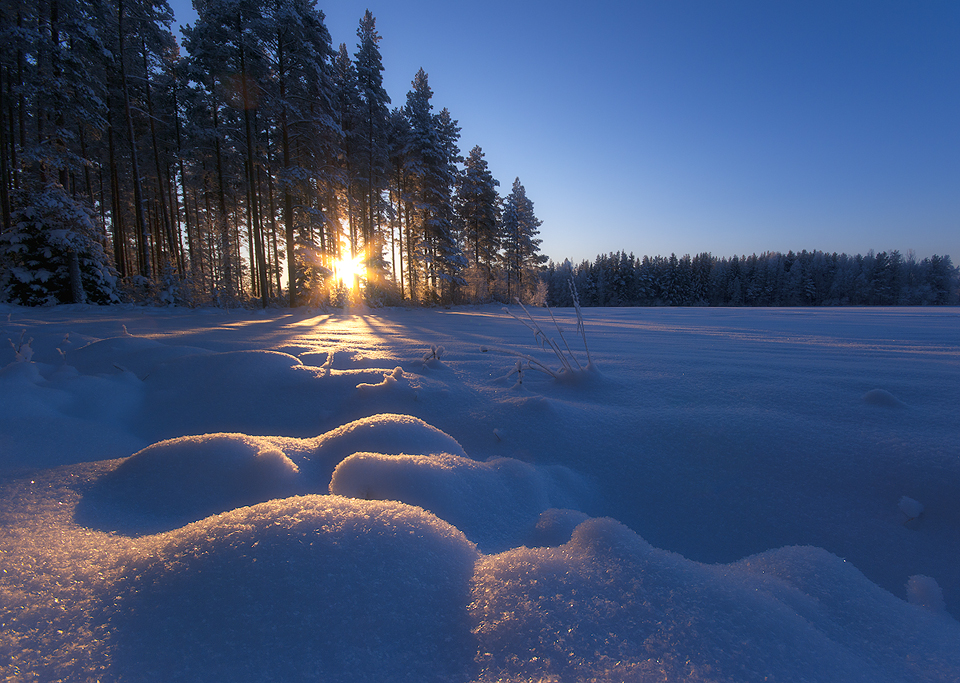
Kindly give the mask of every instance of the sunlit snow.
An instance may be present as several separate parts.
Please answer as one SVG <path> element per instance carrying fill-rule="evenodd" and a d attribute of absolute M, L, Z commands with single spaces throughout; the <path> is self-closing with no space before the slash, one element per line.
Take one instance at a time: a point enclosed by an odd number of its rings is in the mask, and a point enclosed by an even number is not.
<path fill-rule="evenodd" d="M 340 312 L 195 310 L 70 306 L 42 310 L 0 306 L 0 670 L 8 680 L 245 681 L 958 681 L 960 676 L 960 321 L 959 309 L 585 309 L 590 366 L 564 365 L 529 329 L 497 307 Z M 587 357 L 572 310 L 554 311 L 574 356 Z M 549 337 L 557 331 L 546 312 L 529 309 Z M 548 366 L 553 376 L 525 363 L 527 355 Z"/>

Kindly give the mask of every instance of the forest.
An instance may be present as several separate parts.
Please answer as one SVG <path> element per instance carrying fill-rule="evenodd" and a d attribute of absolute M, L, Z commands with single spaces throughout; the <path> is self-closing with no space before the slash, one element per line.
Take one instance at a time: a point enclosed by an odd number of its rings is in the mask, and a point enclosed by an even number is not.
<path fill-rule="evenodd" d="M 25 305 L 124 302 L 197 306 L 341 306 L 353 299 L 374 306 L 524 301 L 565 305 L 572 303 L 571 276 L 585 305 L 776 305 L 957 303 L 957 272 L 947 256 L 917 261 L 894 252 L 851 257 L 805 252 L 736 258 L 600 256 L 593 264 L 548 263 L 540 248 L 540 221 L 519 177 L 502 197 L 479 145 L 462 155 L 459 124 L 447 108 L 436 109 L 426 71 L 416 72 L 403 104 L 396 107 L 385 90 L 376 19 L 369 11 L 358 21 L 355 50 L 333 46 L 322 12 L 312 0 L 194 0 L 199 19 L 178 40 L 167 0 L 0 0 L 0 300 Z"/>
<path fill-rule="evenodd" d="M 542 263 L 533 206 L 518 178 L 502 199 L 479 146 L 461 157 L 458 124 L 447 109 L 434 110 L 428 76 L 422 69 L 414 76 L 404 106 L 394 107 L 382 84 L 382 65 L 375 19 L 369 11 L 358 23 L 356 51 L 351 55 L 345 43 L 334 49 L 321 11 L 309 0 L 202 0 L 195 3 L 199 20 L 183 30 L 183 54 L 172 29 L 173 15 L 165 0 L 2 0 L 0 183 L 2 210 L 0 285 L 7 301 L 30 305 L 77 302 L 105 303 L 119 300 L 196 305 L 337 304 L 354 288 L 371 303 L 434 303 L 516 296 Z"/>
<path fill-rule="evenodd" d="M 898 251 L 851 255 L 804 250 L 798 253 L 765 252 L 760 255 L 720 258 L 704 252 L 695 256 L 645 257 L 640 259 L 622 252 L 598 256 L 594 262 L 585 261 L 575 266 L 568 261 L 558 264 L 551 261 L 541 275 L 547 286 L 547 303 L 557 306 L 572 306 L 576 294 L 582 306 L 897 306 L 945 305 L 958 303 L 958 273 L 949 256 L 934 256 L 918 260 L 911 252 L 905 257 Z M 571 290 L 570 282 L 575 283 L 576 291 Z"/>

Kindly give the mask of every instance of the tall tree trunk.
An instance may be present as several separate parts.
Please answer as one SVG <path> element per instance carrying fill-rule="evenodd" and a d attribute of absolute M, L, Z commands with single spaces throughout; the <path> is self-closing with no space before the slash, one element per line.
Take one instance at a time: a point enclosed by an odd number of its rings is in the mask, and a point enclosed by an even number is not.
<path fill-rule="evenodd" d="M 66 145 L 62 135 L 65 124 L 65 118 L 59 95 L 56 99 L 54 118 L 55 126 L 55 137 L 54 142 L 60 157 L 58 161 L 58 182 L 66 191 L 69 187 L 69 173 L 66 161 Z M 61 76 L 59 52 L 60 37 L 59 32 L 59 0 L 51 0 L 50 7 L 50 56 L 51 72 L 55 83 L 59 83 Z"/>
<path fill-rule="evenodd" d="M 255 164 L 255 191 L 257 198 L 257 204 L 260 209 L 260 223 L 259 230 L 261 237 L 261 247 L 263 251 L 263 264 L 264 274 L 261 280 L 266 285 L 263 289 L 263 296 L 272 298 L 273 294 L 271 277 L 272 265 L 270 255 L 270 248 L 267 225 L 269 215 L 269 223 L 275 228 L 275 217 L 272 206 L 272 197 L 268 197 L 267 212 L 264 212 L 263 183 L 263 164 Z"/>
<path fill-rule="evenodd" d="M 7 95 L 6 99 L 7 105 L 6 117 L 9 123 L 9 161 L 10 187 L 15 190 L 19 188 L 19 175 L 18 146 L 16 124 L 18 115 L 19 105 L 17 104 L 18 98 L 14 96 L 13 88 L 14 78 L 10 75 L 7 80 Z"/>
<path fill-rule="evenodd" d="M 9 195 L 10 176 L 8 166 L 6 127 L 3 115 L 5 111 L 5 104 L 3 84 L 3 73 L 4 69 L 0 66 L 0 214 L 2 214 L 2 231 L 8 231 L 11 226 L 11 211 Z"/>
<path fill-rule="evenodd" d="M 283 218 L 286 246 L 286 253 L 288 277 L 288 303 L 291 308 L 297 305 L 296 285 L 299 267 L 295 258 L 295 242 L 293 208 L 293 197 L 289 188 L 290 179 L 285 177 L 283 187 Z M 291 156 L 286 98 L 286 55 L 282 36 L 278 33 L 278 46 L 277 53 L 281 110 L 280 114 L 281 138 L 284 171 L 288 173 L 291 165 Z"/>
<path fill-rule="evenodd" d="M 102 230 L 101 241 L 105 252 L 108 252 L 108 238 L 106 212 L 106 202 L 104 180 L 104 166 L 101 159 L 98 163 L 98 174 L 97 174 L 99 186 L 99 202 L 100 222 Z"/>
<path fill-rule="evenodd" d="M 184 220 L 187 236 L 187 245 L 190 256 L 191 273 L 195 278 L 198 264 L 202 261 L 195 234 L 192 228 L 189 206 L 189 200 L 184 163 L 184 152 L 183 154 L 179 109 L 175 78 L 174 93 L 174 116 L 178 166 L 181 184 L 181 190 L 183 198 L 183 206 Z"/>
<path fill-rule="evenodd" d="M 276 211 L 274 203 L 273 178 L 271 174 L 267 174 L 268 200 L 268 204 L 271 232 L 271 244 L 273 252 L 272 256 L 273 266 L 272 270 L 275 276 L 275 282 L 277 290 L 277 296 L 282 296 L 281 272 L 278 248 L 278 241 Z M 271 157 L 271 165 L 273 165 L 273 160 Z"/>
<path fill-rule="evenodd" d="M 397 251 L 398 257 L 398 263 L 394 264 L 395 271 L 394 276 L 395 282 L 399 272 L 399 286 L 401 298 L 405 297 L 404 282 L 404 261 L 403 254 L 404 250 L 403 233 L 403 193 L 402 168 L 399 159 L 396 164 L 397 178 L 397 207 L 396 211 L 397 221 L 397 237 L 399 244 Z"/>
<path fill-rule="evenodd" d="M 38 154 L 35 163 L 36 171 L 41 183 L 45 185 L 47 181 L 44 163 L 42 161 L 43 154 L 41 149 L 44 142 L 44 121 L 46 117 L 46 108 L 43 95 L 44 87 L 36 87 L 35 104 L 36 145 Z M 49 17 L 41 6 L 38 10 L 38 37 L 36 55 L 36 76 L 41 85 L 46 71 L 46 53 L 44 36 L 49 29 L 48 23 Z"/>
<path fill-rule="evenodd" d="M 413 246 L 411 218 L 411 207 L 409 202 L 405 203 L 407 264 L 408 272 L 408 283 L 411 302 L 417 303 L 416 290 L 416 280 L 415 261 L 413 251 Z"/>
<path fill-rule="evenodd" d="M 178 269 L 178 273 L 182 274 L 182 262 L 173 233 L 170 212 L 167 202 L 167 193 L 165 188 L 155 123 L 156 119 L 152 102 L 152 92 L 147 51 L 143 34 L 141 33 L 141 46 L 144 74 L 144 84 L 154 161 L 157 189 L 158 219 L 158 228 L 157 233 L 165 237 L 175 265 Z"/>
<path fill-rule="evenodd" d="M 266 270 L 265 258 L 258 200 L 255 168 L 254 109 L 250 91 L 250 80 L 246 64 L 246 48 L 241 44 L 240 49 L 241 85 L 244 114 L 247 160 L 247 168 L 251 222 L 250 228 L 252 233 L 254 254 L 251 260 L 251 270 L 256 267 L 262 306 L 266 308 L 267 302 L 266 296 L 269 286 Z M 237 18 L 237 34 L 243 36 L 242 18 L 238 13 Z"/>
<path fill-rule="evenodd" d="M 19 151 L 22 157 L 27 146 L 27 126 L 26 122 L 27 108 L 26 94 L 27 89 L 24 84 L 25 56 L 23 50 L 18 47 L 17 58 L 17 82 L 19 89 L 17 110 L 18 110 Z M 20 165 L 26 162 L 22 160 L 14 164 L 15 186 L 18 190 L 20 186 L 20 177 L 23 170 Z M 17 20 L 18 31 L 23 31 L 23 16 L 18 3 Z"/>
<path fill-rule="evenodd" d="M 225 183 L 220 142 L 219 123 L 219 114 L 215 105 L 212 113 L 215 133 L 215 153 L 216 169 L 218 180 L 218 200 L 220 209 L 218 223 L 223 274 L 224 287 L 231 297 L 236 291 L 233 283 L 232 254 L 225 191 Z"/>
<path fill-rule="evenodd" d="M 172 176 L 172 164 L 169 164 L 164 167 L 167 193 L 167 203 L 170 209 L 171 215 L 171 226 L 177 270 L 182 277 L 185 273 L 183 239 L 183 232 L 181 229 L 180 220 L 179 201 L 176 195 L 176 189 L 175 182 Z"/>
<path fill-rule="evenodd" d="M 254 201 L 252 197 L 253 190 L 248 181 L 246 209 L 246 215 L 248 228 L 247 233 L 248 240 L 247 241 L 251 296 L 257 297 L 262 295 L 259 287 L 258 274 L 259 260 L 255 251 L 254 237 L 255 233 L 254 224 L 253 210 L 252 206 Z"/>
<path fill-rule="evenodd" d="M 130 275 L 126 253 L 126 237 L 124 233 L 123 220 L 121 207 L 118 166 L 116 156 L 112 108 L 109 96 L 107 102 L 107 120 L 108 150 L 111 192 L 112 234 L 115 264 L 121 278 Z"/>
<path fill-rule="evenodd" d="M 134 191 L 134 209 L 140 274 L 149 279 L 153 277 L 153 270 L 151 262 L 150 239 L 144 211 L 144 200 L 141 183 L 140 171 L 133 124 L 132 111 L 124 54 L 125 16 L 125 0 L 117 0 L 118 5 L 118 37 L 121 83 L 124 101 L 125 120 L 130 151 Z"/>
<path fill-rule="evenodd" d="M 92 207 L 95 199 L 93 188 L 93 184 L 89 163 L 84 163 L 84 176 L 86 193 Z M 78 136 L 80 144 L 81 156 L 86 162 L 87 159 L 87 152 L 85 131 L 85 127 L 82 121 L 78 123 Z"/>

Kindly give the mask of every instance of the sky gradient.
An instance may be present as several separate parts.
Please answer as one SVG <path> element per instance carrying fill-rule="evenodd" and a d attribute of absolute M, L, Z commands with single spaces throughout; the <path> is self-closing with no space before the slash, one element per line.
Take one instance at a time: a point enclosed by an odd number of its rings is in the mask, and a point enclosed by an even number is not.
<path fill-rule="evenodd" d="M 417 69 L 427 71 L 437 110 L 446 106 L 462 128 L 460 146 L 463 154 L 480 144 L 503 195 L 519 176 L 541 220 L 542 251 L 554 260 L 592 260 L 597 254 L 623 250 L 642 256 L 708 252 L 721 256 L 804 249 L 856 253 L 897 249 L 921 258 L 937 253 L 960 260 L 960 6 L 955 0 L 903 1 L 716 2 L 684 0 L 649 2 L 434 1 L 339 0 L 320 4 L 335 48 L 342 42 L 355 53 L 357 26 L 367 7 L 374 13 L 380 34 L 385 86 L 395 106 L 403 105 Z M 179 25 L 195 20 L 188 0 L 171 1 Z"/>

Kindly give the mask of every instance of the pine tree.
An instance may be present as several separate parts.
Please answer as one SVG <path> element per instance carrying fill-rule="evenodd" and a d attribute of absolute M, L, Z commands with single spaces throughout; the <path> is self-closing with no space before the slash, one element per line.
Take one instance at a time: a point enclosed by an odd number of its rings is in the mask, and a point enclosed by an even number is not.
<path fill-rule="evenodd" d="M 527 196 L 524 186 L 520 182 L 520 178 L 515 178 L 511 192 L 505 200 L 501 223 L 501 236 L 503 247 L 503 258 L 507 274 L 507 296 L 508 300 L 513 296 L 522 297 L 525 283 L 531 284 L 531 276 L 548 260 L 545 255 L 540 254 L 541 239 L 537 238 L 539 226 L 543 223 L 535 216 L 533 202 Z"/>
<path fill-rule="evenodd" d="M 387 143 L 389 152 L 390 177 L 389 182 L 391 229 L 391 251 L 393 278 L 403 299 L 406 295 L 405 263 L 409 262 L 406 256 L 408 242 L 404 237 L 410 235 L 410 218 L 412 211 L 412 198 L 408 190 L 413 184 L 407 161 L 410 148 L 410 125 L 402 109 L 396 108 L 390 113 Z M 411 299 L 415 298 L 411 287 Z"/>
<path fill-rule="evenodd" d="M 267 155 L 263 152 L 265 118 L 259 111 L 268 87 L 269 70 L 267 40 L 271 33 L 269 20 L 255 0 L 199 0 L 195 4 L 199 17 L 197 24 L 187 34 L 187 46 L 193 61 L 193 72 L 197 74 L 208 93 L 216 140 L 219 145 L 218 174 L 223 173 L 223 156 L 231 150 L 242 160 L 242 193 L 238 198 L 242 203 L 242 210 L 234 212 L 234 231 L 228 238 L 239 238 L 238 228 L 245 223 L 251 291 L 265 305 L 271 290 L 268 274 L 264 236 L 264 207 L 261 182 L 261 166 Z M 230 244 L 230 251 L 239 246 L 239 239 L 236 244 Z M 229 257 L 239 261 L 236 254 L 230 253 Z"/>
<path fill-rule="evenodd" d="M 457 211 L 469 267 L 477 280 L 473 295 L 478 300 L 484 300 L 489 296 L 492 283 L 494 279 L 493 270 L 500 246 L 499 224 L 501 200 L 496 189 L 500 184 L 491 174 L 481 148 L 477 145 L 471 151 L 465 162 L 465 167 L 459 181 L 457 195 Z"/>
<path fill-rule="evenodd" d="M 458 173 L 456 165 L 460 160 L 457 145 L 460 129 L 446 108 L 436 115 L 432 114 L 432 94 L 425 71 L 420 69 L 412 82 L 413 88 L 408 94 L 405 113 L 409 126 L 409 135 L 403 157 L 409 180 L 407 191 L 416 220 L 408 220 L 407 249 L 407 270 L 412 298 L 417 298 L 418 286 L 424 293 L 444 301 L 452 300 L 463 281 L 460 274 L 465 264 L 454 231 L 453 193 Z"/>
<path fill-rule="evenodd" d="M 380 234 L 381 217 L 384 209 L 383 194 L 388 182 L 389 156 L 387 142 L 390 99 L 382 85 L 383 66 L 379 48 L 380 36 L 377 32 L 374 17 L 367 9 L 356 34 L 359 39 L 358 50 L 355 54 L 355 67 L 357 94 L 354 153 L 357 160 L 357 178 L 360 191 L 358 199 L 362 216 L 362 236 L 369 270 L 380 270 L 382 266 L 382 238 Z"/>
<path fill-rule="evenodd" d="M 111 303 L 119 301 L 116 286 L 116 274 L 100 240 L 102 233 L 93 212 L 85 202 L 73 199 L 60 184 L 52 182 L 39 190 L 19 190 L 14 193 L 10 228 L 0 235 L 0 289 L 4 299 L 23 305 L 52 305 L 62 303 Z"/>
<path fill-rule="evenodd" d="M 340 244 L 335 245 L 337 258 L 348 256 L 352 258 L 357 255 L 361 247 L 360 227 L 362 223 L 363 213 L 359 206 L 359 198 L 364 184 L 360 176 L 360 158 L 357 141 L 361 128 L 359 121 L 360 102 L 358 93 L 356 69 L 345 44 L 341 43 L 334 59 L 335 87 L 335 108 L 339 126 L 343 133 L 338 157 L 340 165 L 340 174 L 337 222 L 345 225 L 348 234 L 350 254 L 346 255 L 340 253 Z"/>

